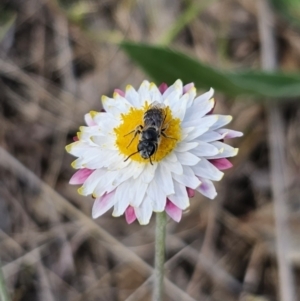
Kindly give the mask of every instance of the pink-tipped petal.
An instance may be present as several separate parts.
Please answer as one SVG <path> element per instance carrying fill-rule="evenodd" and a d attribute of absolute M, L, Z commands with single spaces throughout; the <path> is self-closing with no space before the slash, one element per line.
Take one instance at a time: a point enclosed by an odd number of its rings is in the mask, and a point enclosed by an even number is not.
<path fill-rule="evenodd" d="M 186 84 L 183 88 L 183 94 L 187 93 L 188 91 L 194 87 L 194 83 L 188 83 L 190 84 Z"/>
<path fill-rule="evenodd" d="M 84 118 L 86 123 L 88 126 L 93 126 L 98 124 L 93 120 L 91 115 L 88 113 L 89 114 L 85 114 Z"/>
<path fill-rule="evenodd" d="M 186 188 L 187 190 L 188 196 L 189 198 L 193 198 L 195 194 L 195 190 L 188 187 Z"/>
<path fill-rule="evenodd" d="M 162 94 L 167 90 L 168 86 L 166 83 L 162 83 L 158 88 L 161 94 Z"/>
<path fill-rule="evenodd" d="M 125 92 L 119 89 L 115 89 L 114 92 L 118 93 L 120 96 L 125 97 Z"/>
<path fill-rule="evenodd" d="M 175 205 L 169 200 L 168 199 L 166 205 L 165 210 L 166 212 L 174 221 L 179 222 L 180 222 L 182 215 L 182 210 Z"/>
<path fill-rule="evenodd" d="M 107 194 L 105 194 L 101 197 L 96 198 L 92 209 L 92 217 L 95 219 L 102 215 L 106 212 L 111 208 L 112 208 L 115 202 L 114 200 L 115 190 Z"/>
<path fill-rule="evenodd" d="M 211 199 L 214 199 L 217 195 L 217 193 L 213 183 L 210 180 L 202 178 L 199 178 L 200 182 L 201 180 L 201 184 L 197 189 L 197 191 L 201 193 L 203 195 Z"/>
<path fill-rule="evenodd" d="M 229 139 L 243 136 L 243 133 L 242 132 L 226 129 L 219 129 L 216 131 L 222 135 L 224 135 L 224 139 Z"/>
<path fill-rule="evenodd" d="M 79 138 L 77 136 L 73 136 L 73 140 L 74 142 L 79 141 Z"/>
<path fill-rule="evenodd" d="M 85 168 L 78 170 L 71 178 L 69 182 L 70 184 L 74 185 L 83 184 L 88 177 L 92 174 L 94 170 Z"/>
<path fill-rule="evenodd" d="M 127 222 L 129 224 L 133 223 L 136 219 L 137 218 L 135 214 L 134 208 L 132 206 L 128 206 L 128 207 L 125 212 L 126 223 Z"/>
<path fill-rule="evenodd" d="M 225 170 L 231 168 L 233 166 L 231 162 L 227 159 L 225 158 L 221 158 L 219 159 L 210 159 L 209 162 L 211 163 L 220 170 Z"/>

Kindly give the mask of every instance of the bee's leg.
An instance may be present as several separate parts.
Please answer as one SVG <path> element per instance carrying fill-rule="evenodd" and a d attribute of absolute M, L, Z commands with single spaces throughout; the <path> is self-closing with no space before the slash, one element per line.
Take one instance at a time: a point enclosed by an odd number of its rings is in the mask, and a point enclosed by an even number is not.
<path fill-rule="evenodd" d="M 151 156 L 149 156 L 150 164 L 153 165 L 151 158 Z"/>
<path fill-rule="evenodd" d="M 127 146 L 126 148 L 128 148 L 131 144 L 137 135 L 138 134 L 140 134 L 143 128 L 140 124 L 139 126 L 137 126 L 135 130 L 132 131 L 125 135 L 124 136 L 124 137 L 134 132 L 134 135 L 130 142 Z"/>
<path fill-rule="evenodd" d="M 130 135 L 130 134 L 135 132 L 135 136 L 136 135 L 138 131 L 140 133 L 143 128 L 143 127 L 144 126 L 140 125 L 135 128 L 135 129 L 124 135 L 124 137 Z"/>
<path fill-rule="evenodd" d="M 161 132 L 163 132 L 167 130 L 169 126 L 169 123 L 167 123 L 161 130 Z"/>
<path fill-rule="evenodd" d="M 168 136 L 162 132 L 161 131 L 162 136 L 164 136 L 166 138 L 176 140 L 178 139 Z"/>
<path fill-rule="evenodd" d="M 167 123 L 166 127 L 164 127 L 161 131 L 161 135 L 165 137 L 166 138 L 170 139 L 177 140 L 177 139 L 166 135 L 164 132 L 166 130 L 167 130 L 169 125 Z"/>
<path fill-rule="evenodd" d="M 156 159 L 156 155 L 158 147 L 158 144 L 155 144 L 155 150 L 153 154 L 153 157 L 155 161 Z M 151 161 L 149 162 L 153 165 L 151 162 Z"/>
<path fill-rule="evenodd" d="M 131 134 L 132 133 L 136 132 L 136 129 L 133 130 L 123 136 L 125 137 Z"/>
<path fill-rule="evenodd" d="M 162 125 L 163 124 L 164 124 L 165 121 L 167 116 L 167 112 L 164 117 Z"/>

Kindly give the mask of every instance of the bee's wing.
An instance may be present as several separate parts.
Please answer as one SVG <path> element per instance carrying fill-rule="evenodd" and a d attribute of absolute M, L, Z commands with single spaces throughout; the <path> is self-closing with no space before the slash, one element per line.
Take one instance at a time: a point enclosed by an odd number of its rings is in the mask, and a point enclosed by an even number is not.
<path fill-rule="evenodd" d="M 153 102 L 145 113 L 144 118 L 144 129 L 148 127 L 154 127 L 158 129 L 156 130 L 160 130 L 161 129 L 165 114 L 164 110 L 165 106 L 162 104 L 158 102 Z"/>
<path fill-rule="evenodd" d="M 154 101 L 150 106 L 150 108 L 165 109 L 165 105 L 162 103 L 160 103 L 156 101 Z"/>

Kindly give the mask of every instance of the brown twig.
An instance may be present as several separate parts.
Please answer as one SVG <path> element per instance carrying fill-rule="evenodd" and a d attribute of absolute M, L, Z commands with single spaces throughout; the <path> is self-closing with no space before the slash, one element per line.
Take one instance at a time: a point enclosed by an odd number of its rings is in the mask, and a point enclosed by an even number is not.
<path fill-rule="evenodd" d="M 286 142 L 284 132 L 284 126 L 283 119 L 280 113 L 280 109 L 276 103 L 272 103 L 272 106 L 267 107 L 268 115 L 269 137 L 270 160 L 271 168 L 271 184 L 273 196 L 276 232 L 276 243 L 278 267 L 279 268 L 280 300 L 285 301 L 294 301 L 296 296 L 291 264 L 287 257 L 290 247 L 290 242 L 288 224 L 288 215 L 286 206 L 287 200 L 287 186 L 286 161 L 285 148 Z M 258 10 L 259 33 L 261 42 L 261 59 L 262 69 L 270 71 L 275 70 L 277 66 L 277 47 L 275 39 L 274 23 L 272 10 L 268 0 L 258 0 L 257 4 Z"/>

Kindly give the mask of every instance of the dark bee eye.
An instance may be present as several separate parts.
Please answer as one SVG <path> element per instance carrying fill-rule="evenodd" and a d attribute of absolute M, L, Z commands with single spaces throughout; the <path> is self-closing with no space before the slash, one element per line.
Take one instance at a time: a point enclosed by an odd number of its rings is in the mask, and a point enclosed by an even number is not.
<path fill-rule="evenodd" d="M 138 145 L 138 150 L 142 158 L 147 159 L 154 154 L 156 148 L 154 143 L 150 141 L 141 141 Z"/>

